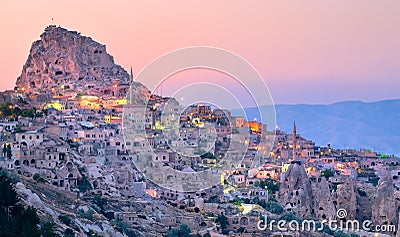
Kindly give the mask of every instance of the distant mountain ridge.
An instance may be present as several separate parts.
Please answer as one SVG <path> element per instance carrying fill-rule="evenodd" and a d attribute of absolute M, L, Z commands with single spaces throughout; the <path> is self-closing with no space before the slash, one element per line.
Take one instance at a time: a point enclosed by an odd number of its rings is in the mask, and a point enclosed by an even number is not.
<path fill-rule="evenodd" d="M 393 100 L 386 100 L 375 102 L 347 101 L 326 105 L 309 105 L 305 104 L 291 105 L 276 105 L 277 123 L 281 130 L 291 132 L 293 128 L 293 121 L 296 121 L 297 128 L 297 132 L 306 138 L 315 141 L 317 145 L 325 145 L 330 144 L 335 148 L 351 148 L 358 149 L 363 148 L 378 151 L 387 154 L 391 154 L 400 155 L 400 98 Z M 246 112 L 249 118 L 257 117 L 257 108 L 246 108 Z"/>

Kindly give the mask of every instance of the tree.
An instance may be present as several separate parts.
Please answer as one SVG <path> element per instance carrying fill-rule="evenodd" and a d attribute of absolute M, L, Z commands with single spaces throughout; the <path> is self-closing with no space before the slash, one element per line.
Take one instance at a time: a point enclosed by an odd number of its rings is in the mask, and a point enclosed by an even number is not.
<path fill-rule="evenodd" d="M 39 173 L 35 173 L 33 176 L 33 178 L 35 181 L 42 182 L 46 182 L 46 180 L 42 177 L 41 176 Z"/>
<path fill-rule="evenodd" d="M 59 236 L 59 235 L 55 233 L 55 224 L 51 222 L 46 222 L 40 227 L 40 231 L 41 237 L 54 237 Z"/>
<path fill-rule="evenodd" d="M 19 97 L 18 100 L 18 104 L 20 105 L 24 105 L 28 104 L 27 100 L 26 102 L 22 97 Z"/>
<path fill-rule="evenodd" d="M 15 205 L 19 200 L 18 196 L 11 184 L 11 181 L 6 176 L 2 175 L 0 177 L 0 206 L 6 209 L 10 208 L 10 207 Z"/>
<path fill-rule="evenodd" d="M 1 174 L 0 177 L 0 237 L 13 236 L 23 236 L 40 237 L 40 232 L 38 226 L 40 221 L 35 208 L 31 207 L 26 208 L 21 204 L 17 194 L 13 187 L 11 182 L 7 176 Z"/>
<path fill-rule="evenodd" d="M 78 180 L 77 183 L 78 188 L 80 192 L 84 193 L 92 188 L 90 183 L 87 177 L 85 176 L 87 175 L 82 174 L 82 179 Z"/>
<path fill-rule="evenodd" d="M 20 116 L 22 112 L 22 111 L 19 107 L 15 107 L 13 111 L 13 115 L 16 117 Z"/>
<path fill-rule="evenodd" d="M 189 237 L 190 235 L 191 230 L 190 229 L 187 225 L 183 224 L 182 224 L 179 229 L 173 228 L 168 232 L 167 237 Z"/>
<path fill-rule="evenodd" d="M 241 226 L 241 228 L 240 226 L 237 230 L 238 233 L 243 233 L 245 230 L 245 228 Z"/>
<path fill-rule="evenodd" d="M 180 237 L 189 237 L 190 235 L 191 230 L 190 229 L 187 225 L 183 224 L 180 226 Z"/>
<path fill-rule="evenodd" d="M 58 217 L 60 221 L 66 225 L 67 225 L 69 226 L 72 222 L 70 217 L 65 215 L 61 215 Z"/>
<path fill-rule="evenodd" d="M 371 183 L 376 187 L 377 186 L 379 181 L 379 177 L 368 177 L 368 182 Z"/>
<path fill-rule="evenodd" d="M 86 213 L 83 209 L 79 209 L 77 212 L 78 215 L 82 218 L 88 219 L 89 220 L 93 220 L 94 215 L 94 211 L 91 209 L 89 209 Z"/>
<path fill-rule="evenodd" d="M 78 92 L 76 95 L 76 99 L 80 100 L 82 96 L 86 95 L 85 94 L 81 92 Z"/>
<path fill-rule="evenodd" d="M 43 115 L 47 116 L 48 114 L 48 109 L 45 109 L 41 110 L 39 117 L 43 117 Z"/>
<path fill-rule="evenodd" d="M 22 110 L 21 116 L 25 117 L 29 117 L 31 118 L 35 117 L 36 111 L 36 109 L 32 108 L 28 109 L 26 109 Z"/>
<path fill-rule="evenodd" d="M 107 206 L 107 199 L 103 198 L 99 195 L 95 195 L 94 199 L 93 200 L 93 204 L 95 204 L 100 208 L 101 212 L 104 212 L 105 206 L 106 204 Z"/>
<path fill-rule="evenodd" d="M 20 232 L 18 236 L 40 236 L 39 232 L 38 225 L 40 222 L 40 220 L 37 214 L 36 209 L 30 206 L 31 207 L 29 207 L 23 211 L 22 215 L 19 217 L 14 218 L 14 219 L 19 227 L 17 227 L 16 233 Z"/>
<path fill-rule="evenodd" d="M 67 228 L 64 232 L 64 237 L 74 237 L 75 235 L 73 230 L 69 228 Z"/>
<path fill-rule="evenodd" d="M 267 190 L 271 194 L 273 194 L 279 190 L 280 186 L 278 182 L 274 179 L 270 178 L 266 178 L 268 179 L 263 180 L 258 183 L 258 186 Z"/>
<path fill-rule="evenodd" d="M 115 228 L 120 232 L 125 234 L 127 231 L 128 227 L 127 223 L 123 222 L 125 221 L 119 220 L 115 222 Z"/>
<path fill-rule="evenodd" d="M 225 230 L 227 225 L 228 225 L 228 220 L 226 216 L 222 214 L 218 216 L 215 221 L 217 223 L 219 223 L 222 229 Z"/>
<path fill-rule="evenodd" d="M 167 237 L 175 237 L 179 236 L 180 233 L 178 229 L 174 228 L 173 228 L 168 232 Z"/>
<path fill-rule="evenodd" d="M 241 200 L 237 199 L 235 199 L 230 202 L 236 206 L 241 206 L 241 202 L 242 204 Z"/>
<path fill-rule="evenodd" d="M 207 153 L 203 153 L 200 157 L 203 159 L 206 158 L 215 159 L 214 155 L 212 153 L 208 152 L 205 152 Z"/>
<path fill-rule="evenodd" d="M 334 171 L 330 169 L 326 169 L 322 171 L 321 170 L 321 175 L 323 176 L 328 180 L 329 178 L 334 176 Z"/>
<path fill-rule="evenodd" d="M 21 126 L 17 126 L 15 130 L 15 133 L 22 133 L 25 131 L 23 130 L 22 130 Z"/>
<path fill-rule="evenodd" d="M 7 153 L 7 147 L 6 143 L 4 143 L 2 153 L 3 151 L 3 157 L 6 157 Z"/>
<path fill-rule="evenodd" d="M 265 202 L 265 201 L 260 204 L 262 206 L 268 211 L 274 214 L 282 214 L 284 210 L 282 206 L 278 203 L 274 201 L 270 200 L 267 202 Z"/>
<path fill-rule="evenodd" d="M 12 156 L 12 154 L 11 145 L 9 144 L 7 144 L 6 150 L 7 156 L 10 160 Z"/>
<path fill-rule="evenodd" d="M 10 102 L 4 102 L 0 104 L 0 115 L 4 117 L 10 117 L 13 113 L 13 104 Z"/>

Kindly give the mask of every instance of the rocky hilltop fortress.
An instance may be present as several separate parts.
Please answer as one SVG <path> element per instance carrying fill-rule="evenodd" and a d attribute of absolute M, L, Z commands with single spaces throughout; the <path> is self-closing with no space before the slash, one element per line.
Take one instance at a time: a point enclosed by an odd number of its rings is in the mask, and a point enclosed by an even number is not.
<path fill-rule="evenodd" d="M 27 61 L 23 67 L 21 75 L 17 78 L 16 85 L 17 91 L 27 94 L 42 95 L 48 95 L 48 98 L 55 94 L 63 94 L 67 91 L 100 93 L 104 95 L 111 94 L 114 96 L 123 96 L 133 79 L 133 75 L 129 75 L 121 66 L 115 64 L 113 58 L 106 50 L 106 46 L 94 41 L 90 37 L 82 36 L 80 33 L 52 25 L 49 25 L 41 35 L 39 40 L 33 42 Z M 149 92 L 141 83 L 134 83 L 137 94 L 144 96 Z M 119 94 L 115 94 L 109 89 L 118 84 L 119 90 Z"/>

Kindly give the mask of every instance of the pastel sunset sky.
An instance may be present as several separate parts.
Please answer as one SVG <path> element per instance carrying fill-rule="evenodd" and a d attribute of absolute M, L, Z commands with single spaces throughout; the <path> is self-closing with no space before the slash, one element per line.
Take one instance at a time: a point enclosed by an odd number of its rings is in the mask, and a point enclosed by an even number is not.
<path fill-rule="evenodd" d="M 2 34 L 0 49 L 0 90 L 12 89 L 26 59 L 33 41 L 37 40 L 47 25 L 54 24 L 80 32 L 107 46 L 107 52 L 114 56 L 115 61 L 127 70 L 132 66 L 134 71 L 138 72 L 148 63 L 159 56 L 175 49 L 191 46 L 212 46 L 226 49 L 235 53 L 249 61 L 259 72 L 266 82 L 276 103 L 330 103 L 346 100 L 373 101 L 400 97 L 400 0 L 364 0 L 342 1 L 333 0 L 285 1 L 173 1 L 103 1 L 50 1 L 39 0 L 35 1 L 0 1 L 0 27 Z M 185 73 L 194 82 L 204 77 L 219 79 L 226 76 L 214 72 Z"/>

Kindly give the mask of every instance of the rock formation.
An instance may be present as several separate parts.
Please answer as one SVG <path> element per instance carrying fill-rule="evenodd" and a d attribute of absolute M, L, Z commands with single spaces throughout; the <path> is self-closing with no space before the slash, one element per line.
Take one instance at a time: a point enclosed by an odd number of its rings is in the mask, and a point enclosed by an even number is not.
<path fill-rule="evenodd" d="M 345 214 L 345 219 L 350 220 L 356 220 L 357 218 L 358 198 L 357 194 L 358 195 L 356 187 L 354 181 L 350 179 L 348 182 L 341 184 L 338 185 L 337 190 L 334 196 L 335 196 L 336 200 L 336 208 L 338 209 L 342 209 L 346 210 L 347 214 L 346 216 Z"/>
<path fill-rule="evenodd" d="M 311 182 L 307 175 L 303 165 L 296 163 L 292 163 L 289 167 L 287 171 L 284 176 L 278 196 L 278 198 L 281 203 L 287 211 L 291 211 L 297 215 L 301 217 L 306 217 L 314 215 L 314 198 L 311 185 Z"/>
<path fill-rule="evenodd" d="M 389 174 L 385 174 L 380 178 L 378 185 L 377 192 L 372 210 L 372 222 L 375 224 L 392 224 L 397 223 L 397 218 L 395 198 L 393 186 L 393 179 Z"/>
<path fill-rule="evenodd" d="M 313 183 L 313 191 L 315 199 L 315 215 L 318 219 L 323 220 L 332 219 L 336 219 L 336 209 L 333 203 L 333 199 L 332 196 L 333 196 L 330 190 L 329 184 L 325 177 L 319 177 L 317 181 L 318 182 Z"/>
<path fill-rule="evenodd" d="M 371 220 L 372 210 L 374 207 L 374 198 L 376 194 L 376 187 L 372 186 L 374 185 L 370 183 L 356 183 L 359 200 L 358 203 L 357 219 L 360 221 L 369 220 Z"/>
<path fill-rule="evenodd" d="M 115 64 L 113 57 L 106 52 L 106 46 L 94 41 L 89 37 L 82 36 L 79 32 L 69 31 L 63 28 L 54 26 L 48 26 L 38 40 L 33 43 L 27 61 L 23 67 L 21 75 L 17 79 L 16 85 L 20 92 L 36 94 L 54 93 L 61 93 L 65 90 L 86 91 L 89 89 L 100 91 L 105 88 L 110 88 L 114 85 L 126 85 L 127 88 L 131 81 L 130 75 L 120 66 Z M 142 84 L 134 82 L 135 92 L 140 95 L 148 95 L 148 91 Z"/>

